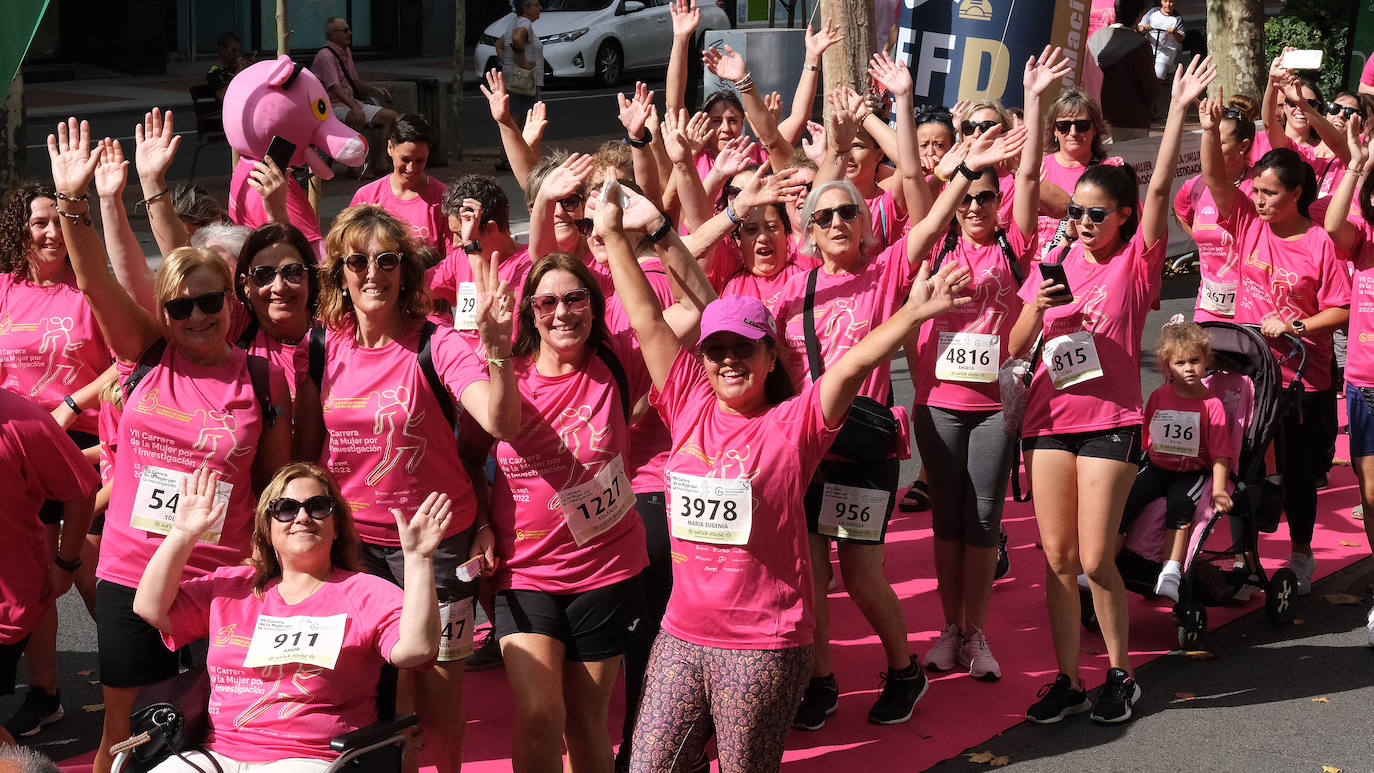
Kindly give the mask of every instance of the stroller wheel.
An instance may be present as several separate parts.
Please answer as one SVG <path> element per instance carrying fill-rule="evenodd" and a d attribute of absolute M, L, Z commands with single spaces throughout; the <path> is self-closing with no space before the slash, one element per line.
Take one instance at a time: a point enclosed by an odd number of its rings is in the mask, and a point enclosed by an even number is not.
<path fill-rule="evenodd" d="M 1100 632 L 1100 624 L 1097 617 L 1093 603 L 1092 595 L 1089 590 L 1080 588 L 1080 617 L 1082 626 L 1089 631 L 1096 633 Z"/>
<path fill-rule="evenodd" d="M 1272 574 L 1266 590 L 1265 611 L 1271 622 L 1276 625 L 1288 623 L 1292 620 L 1297 596 L 1297 587 L 1296 576 L 1290 569 L 1282 568 L 1277 570 Z"/>
<path fill-rule="evenodd" d="M 1174 612 L 1178 625 L 1178 641 L 1180 649 L 1187 650 L 1198 649 L 1207 628 L 1207 614 L 1205 606 L 1196 602 L 1184 602 L 1175 606 Z"/>

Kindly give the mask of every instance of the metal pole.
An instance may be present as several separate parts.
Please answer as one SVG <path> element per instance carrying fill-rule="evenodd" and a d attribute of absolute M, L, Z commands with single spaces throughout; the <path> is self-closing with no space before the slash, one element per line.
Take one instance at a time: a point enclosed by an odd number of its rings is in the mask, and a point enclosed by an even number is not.
<path fill-rule="evenodd" d="M 290 30 L 288 29 L 287 0 L 276 0 L 277 51 L 277 56 L 289 55 L 289 42 Z"/>

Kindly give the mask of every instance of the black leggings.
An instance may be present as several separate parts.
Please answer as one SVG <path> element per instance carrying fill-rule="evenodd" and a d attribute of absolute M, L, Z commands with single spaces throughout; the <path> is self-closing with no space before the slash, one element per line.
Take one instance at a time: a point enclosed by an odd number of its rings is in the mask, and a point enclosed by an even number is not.
<path fill-rule="evenodd" d="M 645 595 L 645 614 L 627 647 L 624 658 L 625 682 L 625 708 L 621 744 L 617 757 L 624 766 L 628 766 L 636 720 L 651 648 L 658 635 L 672 587 L 672 566 L 665 493 L 661 492 L 636 493 L 636 508 L 644 525 L 649 564 L 640 575 Z"/>
<path fill-rule="evenodd" d="M 1184 528 L 1191 524 L 1198 502 L 1205 493 L 1210 493 L 1211 469 L 1180 472 L 1147 464 L 1138 472 L 1127 499 L 1120 533 L 1127 533 L 1130 526 L 1145 507 L 1158 498 L 1165 497 L 1167 502 L 1165 521 L 1166 528 L 1177 530 Z"/>
<path fill-rule="evenodd" d="M 1284 437 L 1278 462 L 1278 471 L 1282 473 L 1284 484 L 1284 508 L 1289 527 L 1290 539 L 1295 544 L 1310 545 L 1314 533 L 1316 518 L 1317 490 L 1314 476 L 1322 472 L 1325 464 L 1323 452 L 1328 445 L 1335 413 L 1330 403 L 1335 397 L 1329 390 L 1322 392 L 1302 392 L 1297 406 L 1292 407 L 1283 420 Z"/>

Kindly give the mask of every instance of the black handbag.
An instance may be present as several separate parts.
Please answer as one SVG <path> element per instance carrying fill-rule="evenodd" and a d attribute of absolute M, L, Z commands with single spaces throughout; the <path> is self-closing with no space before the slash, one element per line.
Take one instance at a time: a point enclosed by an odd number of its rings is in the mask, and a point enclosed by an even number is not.
<path fill-rule="evenodd" d="M 138 742 L 130 747 L 130 771 L 147 771 L 168 758 L 194 748 L 204 740 L 209 730 L 208 706 L 211 688 L 207 668 L 202 665 L 148 687 L 141 691 L 130 714 L 131 737 L 127 743 Z M 218 771 L 219 767 L 212 758 L 206 757 Z"/>
<path fill-rule="evenodd" d="M 890 408 L 890 403 L 886 405 L 869 397 L 860 395 L 854 399 L 845 422 L 837 434 L 829 450 L 833 454 L 858 463 L 876 464 L 888 458 L 900 431 L 899 425 Z M 803 313 L 803 330 L 806 346 L 809 372 L 813 381 L 819 379 L 825 370 L 815 329 L 814 301 L 819 271 L 818 267 L 809 273 Z"/>

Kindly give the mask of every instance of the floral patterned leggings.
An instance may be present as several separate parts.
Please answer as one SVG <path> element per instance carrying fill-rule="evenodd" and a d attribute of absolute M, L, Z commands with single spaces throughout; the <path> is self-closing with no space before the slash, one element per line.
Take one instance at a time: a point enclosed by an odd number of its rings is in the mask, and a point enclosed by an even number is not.
<path fill-rule="evenodd" d="M 698 759 L 714 727 L 717 736 L 718 766 L 721 773 L 767 773 L 780 770 L 786 733 L 800 703 L 810 675 L 813 654 L 811 646 L 772 650 L 723 649 L 692 644 L 660 631 L 651 651 L 633 742 L 631 773 L 676 773 L 689 770 Z"/>

